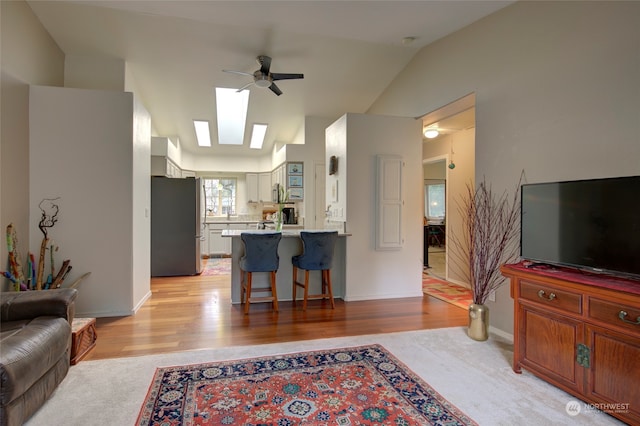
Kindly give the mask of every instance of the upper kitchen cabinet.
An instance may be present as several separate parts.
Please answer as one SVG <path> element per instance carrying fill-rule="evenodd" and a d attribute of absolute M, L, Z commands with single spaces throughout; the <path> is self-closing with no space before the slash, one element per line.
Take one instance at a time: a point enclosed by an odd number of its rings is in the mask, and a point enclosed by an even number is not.
<path fill-rule="evenodd" d="M 270 171 L 265 173 L 260 173 L 258 176 L 258 190 L 259 200 L 262 202 L 272 202 L 272 192 L 271 175 Z"/>
<path fill-rule="evenodd" d="M 271 184 L 272 175 L 269 171 L 265 173 L 247 173 L 246 176 L 247 198 L 247 202 L 272 202 L 272 182 Z"/>
<path fill-rule="evenodd" d="M 162 176 L 172 178 L 182 178 L 182 171 L 178 165 L 168 158 L 163 156 L 155 156 L 151 155 L 151 176 Z"/>
<path fill-rule="evenodd" d="M 174 159 L 179 157 L 179 150 L 175 144 L 168 137 L 151 137 L 151 176 L 161 176 L 173 178 L 180 178 L 185 177 L 180 167 Z"/>
<path fill-rule="evenodd" d="M 281 186 L 285 186 L 286 182 L 285 181 L 286 173 L 286 169 L 285 171 L 286 164 L 282 164 L 276 168 L 272 171 L 272 186 L 275 186 L 277 184 Z"/>
<path fill-rule="evenodd" d="M 259 196 L 258 191 L 259 193 L 258 182 L 258 173 L 247 173 L 245 177 L 247 194 L 246 196 L 247 202 L 252 203 L 259 202 Z"/>

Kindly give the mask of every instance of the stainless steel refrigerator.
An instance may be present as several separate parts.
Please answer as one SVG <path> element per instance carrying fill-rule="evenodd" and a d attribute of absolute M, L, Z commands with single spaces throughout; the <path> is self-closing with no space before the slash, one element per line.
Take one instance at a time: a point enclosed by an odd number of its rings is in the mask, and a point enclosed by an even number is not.
<path fill-rule="evenodd" d="M 171 276 L 196 275 L 202 272 L 200 245 L 204 214 L 201 208 L 201 180 L 194 178 L 177 178 L 151 177 L 151 276 Z"/>

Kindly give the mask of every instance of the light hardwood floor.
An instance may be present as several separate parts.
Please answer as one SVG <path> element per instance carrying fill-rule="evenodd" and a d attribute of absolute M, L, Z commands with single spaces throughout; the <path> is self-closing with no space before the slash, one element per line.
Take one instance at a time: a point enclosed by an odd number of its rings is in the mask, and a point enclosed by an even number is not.
<path fill-rule="evenodd" d="M 310 301 L 306 313 L 301 310 L 301 301 L 294 307 L 291 302 L 280 302 L 280 313 L 272 312 L 270 303 L 251 304 L 249 315 L 244 315 L 240 305 L 230 305 L 230 276 L 196 276 L 190 277 L 154 278 L 151 282 L 152 297 L 133 316 L 97 319 L 97 345 L 85 359 L 90 360 L 230 346 L 246 345 L 415 330 L 466 325 L 468 316 L 466 310 L 428 296 L 412 298 L 350 302 L 337 299 L 335 309 L 331 309 L 325 301 Z"/>

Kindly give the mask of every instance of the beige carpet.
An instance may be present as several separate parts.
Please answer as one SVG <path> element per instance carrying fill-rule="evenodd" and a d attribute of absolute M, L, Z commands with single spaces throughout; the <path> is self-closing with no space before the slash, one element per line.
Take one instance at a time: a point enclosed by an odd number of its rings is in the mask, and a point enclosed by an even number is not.
<path fill-rule="evenodd" d="M 134 424 L 154 374 L 156 367 L 225 360 L 292 352 L 379 343 L 403 362 L 445 398 L 481 425 L 597 425 L 622 424 L 606 414 L 588 409 L 584 403 L 578 402 L 581 409 L 579 414 L 573 417 L 567 414 L 566 405 L 577 401 L 573 397 L 525 372 L 520 376 L 511 371 L 512 345 L 500 337 L 492 336 L 487 342 L 476 342 L 467 337 L 464 328 L 443 329 L 305 341 L 255 346 L 236 347 L 97 361 L 83 361 L 72 367 L 68 375 L 53 396 L 26 425 L 31 426 L 85 426 L 121 426 Z"/>

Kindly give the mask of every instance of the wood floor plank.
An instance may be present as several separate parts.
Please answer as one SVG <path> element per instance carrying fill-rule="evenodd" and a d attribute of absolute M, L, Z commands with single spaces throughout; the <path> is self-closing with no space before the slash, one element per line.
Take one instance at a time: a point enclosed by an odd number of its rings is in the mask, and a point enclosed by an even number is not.
<path fill-rule="evenodd" d="M 97 319 L 97 345 L 85 359 L 99 359 L 241 345 L 249 345 L 313 339 L 385 333 L 467 325 L 468 316 L 466 310 L 428 296 L 409 298 L 348 302 L 336 299 L 335 309 L 331 309 L 326 301 L 309 301 L 308 311 L 301 311 L 301 302 L 295 306 L 290 302 L 279 302 L 279 313 L 272 312 L 270 303 L 251 304 L 249 315 L 244 315 L 241 305 L 231 305 L 230 275 L 184 277 L 151 278 L 152 295 L 134 316 Z"/>

